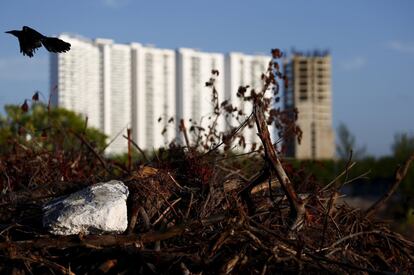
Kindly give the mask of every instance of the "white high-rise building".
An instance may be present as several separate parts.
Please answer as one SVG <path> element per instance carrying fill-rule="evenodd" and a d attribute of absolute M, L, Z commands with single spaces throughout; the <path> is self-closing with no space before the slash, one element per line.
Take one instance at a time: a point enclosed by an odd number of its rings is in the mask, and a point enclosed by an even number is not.
<path fill-rule="evenodd" d="M 79 113 L 88 119 L 88 125 L 99 129 L 107 135 L 110 145 L 107 150 L 108 153 L 118 153 L 124 150 L 126 141 L 121 135 L 126 133 L 126 128 L 130 125 L 131 89 L 130 85 L 131 77 L 130 72 L 131 64 L 130 49 L 124 45 L 114 44 L 112 40 L 104 39 L 90 40 L 78 36 L 66 35 L 61 35 L 60 38 L 72 44 L 71 50 L 64 54 L 51 54 L 51 74 L 52 102 L 56 105 Z"/>
<path fill-rule="evenodd" d="M 208 127 L 212 122 L 214 111 L 214 105 L 212 101 L 213 94 L 211 88 L 206 86 L 206 84 L 212 76 L 212 70 L 219 70 L 219 76 L 217 76 L 214 84 L 218 93 L 218 97 L 219 103 L 225 99 L 224 74 L 224 55 L 219 53 L 208 53 L 199 51 L 194 49 L 181 48 L 177 50 L 177 113 L 176 117 L 178 122 L 183 119 L 187 127 L 195 123 L 208 131 Z M 217 125 L 218 132 L 225 130 L 224 120 L 221 118 Z"/>
<path fill-rule="evenodd" d="M 101 129 L 101 117 L 103 114 L 100 104 L 101 96 L 101 82 L 103 77 L 100 71 L 100 53 L 98 49 L 91 40 L 66 35 L 62 35 L 60 38 L 72 44 L 72 48 L 68 54 L 51 54 L 51 99 L 53 104 L 76 112 L 88 118 L 88 125 Z"/>
<path fill-rule="evenodd" d="M 175 138 L 175 112 L 176 114 L 175 101 L 176 88 L 175 79 L 175 53 L 173 50 L 150 47 L 143 47 L 140 43 L 131 43 L 132 53 L 132 72 L 133 76 L 132 87 L 132 118 L 133 138 L 141 148 L 152 150 L 166 145 Z"/>
<path fill-rule="evenodd" d="M 238 121 L 235 117 L 228 122 L 233 127 L 237 127 L 252 113 L 252 103 L 243 101 L 241 98 L 237 97 L 237 93 L 240 86 L 249 86 L 246 92 L 245 96 L 250 96 L 251 89 L 253 89 L 258 93 L 263 86 L 261 75 L 267 71 L 268 65 L 270 60 L 270 56 L 260 55 L 249 55 L 233 52 L 226 55 L 226 81 L 225 85 L 226 95 L 226 99 L 245 114 L 244 116 L 238 116 Z M 261 142 L 257 135 L 257 133 L 254 122 L 251 127 L 246 126 L 243 131 L 243 134 L 245 138 L 246 148 L 248 151 L 254 143 Z M 238 150 L 245 150 L 242 148 L 236 148 Z"/>
<path fill-rule="evenodd" d="M 260 88 L 261 83 L 260 76 L 267 69 L 268 56 L 246 55 L 239 53 L 231 53 L 226 57 L 219 53 L 208 53 L 193 49 L 181 48 L 176 51 L 168 49 L 161 49 L 136 43 L 126 44 L 117 44 L 111 39 L 99 39 L 93 40 L 71 35 L 63 35 L 59 37 L 73 45 L 68 53 L 51 55 L 51 81 L 53 102 L 57 105 L 77 112 L 88 118 L 89 125 L 98 128 L 106 134 L 110 143 L 106 153 L 116 154 L 126 152 L 127 142 L 124 137 L 129 126 L 132 130 L 132 138 L 143 149 L 151 150 L 164 146 L 176 138 L 182 140 L 181 134 L 178 130 L 179 121 L 183 119 L 188 129 L 195 124 L 204 128 L 206 134 L 214 118 L 213 90 L 206 85 L 215 69 L 219 72 L 214 84 L 218 94 L 218 102 L 229 101 L 248 114 L 253 109 L 235 96 L 240 85 Z M 237 126 L 235 119 L 226 119 L 222 115 L 215 126 L 219 133 L 230 129 L 229 125 Z M 257 141 L 256 130 L 253 128 L 244 130 L 247 144 Z"/>
<path fill-rule="evenodd" d="M 123 135 L 126 135 L 128 127 L 131 127 L 131 68 L 131 50 L 128 45 L 112 44 L 110 51 L 110 88 L 109 99 L 110 111 L 109 115 L 111 144 L 109 148 L 111 152 L 121 152 L 125 150 L 127 142 Z"/>
<path fill-rule="evenodd" d="M 52 99 L 54 104 L 77 112 L 88 118 L 89 125 L 98 128 L 108 136 L 109 147 L 106 152 L 110 154 L 118 154 L 126 151 L 127 141 L 123 136 L 127 134 L 127 128 L 132 128 L 132 139 L 141 147 L 147 149 L 158 148 L 165 145 L 175 137 L 175 128 L 173 123 L 168 123 L 169 119 L 175 116 L 175 52 L 171 50 L 144 47 L 137 43 L 128 44 L 115 44 L 112 40 L 106 39 L 91 40 L 71 35 L 63 35 L 59 37 L 72 44 L 71 50 L 64 54 L 51 54 L 51 83 Z"/>
<path fill-rule="evenodd" d="M 249 55 L 233 52 L 225 56 L 220 53 L 209 53 L 187 48 L 181 48 L 177 50 L 163 49 L 142 45 L 138 43 L 124 44 L 116 44 L 113 40 L 105 39 L 93 40 L 71 35 L 61 35 L 60 38 L 72 44 L 70 52 L 59 54 L 51 54 L 51 99 L 54 104 L 74 111 L 88 118 L 88 125 L 99 129 L 108 136 L 109 147 L 105 153 L 116 154 L 127 152 L 127 141 L 123 136 L 127 134 L 127 127 L 132 129 L 132 138 L 140 148 L 151 151 L 166 145 L 175 139 L 182 143 L 183 139 L 182 134 L 178 130 L 179 123 L 182 118 L 188 130 L 194 124 L 204 128 L 203 137 L 215 120 L 212 88 L 206 85 L 212 76 L 212 71 L 217 70 L 220 75 L 214 76 L 219 104 L 226 100 L 246 115 L 236 114 L 232 117 L 221 116 L 216 122 L 217 133 L 226 132 L 237 127 L 252 113 L 252 103 L 244 101 L 236 95 L 240 86 L 248 87 L 244 96 L 249 96 L 252 89 L 259 93 L 263 86 L 261 75 L 266 72 L 271 58 L 266 55 Z M 300 118 L 298 122 L 304 132 L 303 145 L 291 147 L 295 149 L 295 158 L 332 158 L 334 145 L 331 123 L 330 56 L 310 57 L 296 56 L 291 62 L 285 65 L 285 71 L 291 84 L 290 88 L 286 91 L 284 100 L 286 108 L 297 107 L 300 111 Z M 254 144 L 260 143 L 253 120 L 252 127 L 246 127 L 243 131 L 246 148 L 240 147 L 235 141 L 233 149 L 240 151 L 249 151 Z M 190 132 L 194 144 L 194 135 Z"/>

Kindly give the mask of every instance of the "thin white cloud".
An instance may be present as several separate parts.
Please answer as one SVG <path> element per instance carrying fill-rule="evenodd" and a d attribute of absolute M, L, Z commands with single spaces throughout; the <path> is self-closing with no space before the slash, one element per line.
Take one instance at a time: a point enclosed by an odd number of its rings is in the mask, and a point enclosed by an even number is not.
<path fill-rule="evenodd" d="M 395 41 L 390 41 L 388 44 L 388 48 L 389 48 L 395 51 L 402 53 L 414 54 L 414 44 L 412 41 L 411 43 L 407 42 L 403 42 L 398 40 L 393 40 Z"/>
<path fill-rule="evenodd" d="M 115 8 L 117 8 L 125 5 L 129 3 L 129 0 L 103 0 L 103 4 L 108 7 Z"/>
<path fill-rule="evenodd" d="M 0 80 L 25 81 L 30 81 L 47 80 L 49 71 L 48 70 L 48 57 L 43 57 L 35 56 L 34 58 L 30 58 L 19 56 L 20 57 L 6 58 L 0 58 Z"/>
<path fill-rule="evenodd" d="M 359 70 L 363 68 L 366 64 L 367 63 L 365 58 L 358 56 L 359 57 L 354 57 L 346 60 L 340 61 L 340 64 L 339 64 L 342 70 L 349 71 Z"/>

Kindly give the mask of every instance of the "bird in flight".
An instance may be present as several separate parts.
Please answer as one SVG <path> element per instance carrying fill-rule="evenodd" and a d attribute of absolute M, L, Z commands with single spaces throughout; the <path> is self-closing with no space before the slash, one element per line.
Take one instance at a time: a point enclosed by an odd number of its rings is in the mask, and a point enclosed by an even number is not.
<path fill-rule="evenodd" d="M 71 44 L 64 41 L 58 38 L 45 36 L 33 29 L 27 26 L 23 26 L 22 30 L 16 30 L 6 31 L 6 33 L 12 34 L 18 38 L 20 47 L 20 52 L 27 56 L 32 57 L 36 50 L 42 46 L 42 45 L 50 52 L 58 53 L 65 52 L 70 50 Z"/>

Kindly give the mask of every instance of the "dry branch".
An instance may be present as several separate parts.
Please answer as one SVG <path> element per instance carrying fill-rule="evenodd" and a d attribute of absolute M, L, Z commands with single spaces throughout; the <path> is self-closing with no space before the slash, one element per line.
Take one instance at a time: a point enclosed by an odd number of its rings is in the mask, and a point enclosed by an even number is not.
<path fill-rule="evenodd" d="M 122 246 L 135 245 L 142 246 L 143 244 L 166 240 L 183 234 L 188 231 L 193 230 L 214 224 L 224 220 L 226 218 L 226 214 L 218 214 L 199 221 L 193 221 L 174 226 L 163 232 L 150 232 L 139 235 L 102 235 L 72 236 L 60 236 L 52 239 L 50 236 L 40 236 L 35 239 L 29 240 L 10 242 L 12 241 L 0 242 L 0 249 L 9 249 L 12 247 L 22 250 L 34 249 L 42 249 L 59 248 L 64 249 L 72 247 L 89 247 L 100 248 L 118 246 Z"/>
<path fill-rule="evenodd" d="M 386 203 L 395 192 L 403 179 L 404 179 L 407 173 L 412 161 L 414 160 L 414 152 L 404 163 L 401 167 L 398 167 L 395 173 L 394 180 L 393 184 L 390 187 L 386 193 L 371 206 L 367 209 L 365 213 L 366 217 L 370 217 L 377 213 L 380 208 Z"/>
<path fill-rule="evenodd" d="M 99 161 L 107 172 L 111 172 L 108 168 L 108 167 L 105 160 L 103 159 L 101 155 L 96 152 L 96 151 L 90 144 L 82 135 L 77 133 L 74 131 L 70 131 L 73 135 L 79 139 L 93 154 Z"/>
<path fill-rule="evenodd" d="M 265 150 L 265 154 L 266 160 L 269 164 L 280 184 L 287 197 L 290 204 L 291 209 L 290 216 L 291 220 L 290 229 L 293 230 L 298 229 L 303 222 L 304 217 L 305 213 L 305 205 L 301 198 L 297 196 L 293 186 L 282 165 L 272 144 L 266 121 L 262 102 L 259 100 L 257 100 L 254 109 L 254 113 L 259 136 L 263 144 Z"/>
<path fill-rule="evenodd" d="M 141 154 L 145 160 L 146 162 L 150 162 L 144 151 L 140 148 L 136 142 L 132 140 L 133 139 L 127 136 L 123 135 L 124 138 L 128 140 L 127 141 L 133 145 Z"/>

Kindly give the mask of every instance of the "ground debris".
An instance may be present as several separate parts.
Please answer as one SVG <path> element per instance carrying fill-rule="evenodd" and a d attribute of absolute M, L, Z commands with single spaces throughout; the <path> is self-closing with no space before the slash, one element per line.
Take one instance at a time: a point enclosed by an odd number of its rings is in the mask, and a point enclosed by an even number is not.
<path fill-rule="evenodd" d="M 310 272 L 368 273 L 372 272 L 387 273 L 401 273 L 413 271 L 414 265 L 414 244 L 388 229 L 385 225 L 344 204 L 336 203 L 337 191 L 331 188 L 299 195 L 305 202 L 306 213 L 300 230 L 290 228 L 289 217 L 291 209 L 289 201 L 276 180 L 269 181 L 260 181 L 253 187 L 249 185 L 259 177 L 254 175 L 249 181 L 235 174 L 230 178 L 223 176 L 227 173 L 216 167 L 215 171 L 217 175 L 207 181 L 194 174 L 194 178 L 182 178 L 182 167 L 168 166 L 167 160 L 164 167 L 139 166 L 134 172 L 123 176 L 123 180 L 130 190 L 128 205 L 129 225 L 127 232 L 122 234 L 56 236 L 49 235 L 41 223 L 42 216 L 41 205 L 55 197 L 71 193 L 75 189 L 80 189 L 85 185 L 72 182 L 58 182 L 59 188 L 52 192 L 50 188 L 33 187 L 32 191 L 25 189 L 14 189 L 13 196 L 19 200 L 12 200 L 10 194 L 2 195 L 1 199 L 4 203 L 1 209 L 0 242 L 1 272 L 15 272 L 41 274 L 62 273 L 66 274 L 134 272 L 138 274 L 171 273 L 185 274 L 250 273 L 268 274 L 305 271 Z M 198 164 L 212 170 L 215 164 L 200 159 Z M 39 190 L 46 190 L 42 197 Z M 52 182 L 44 186 L 53 186 Z"/>

